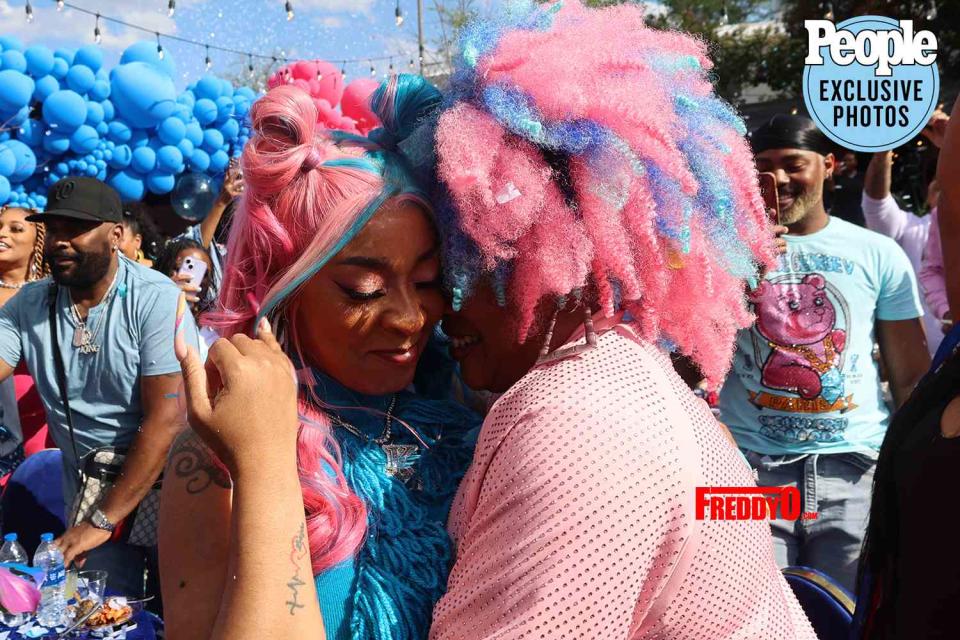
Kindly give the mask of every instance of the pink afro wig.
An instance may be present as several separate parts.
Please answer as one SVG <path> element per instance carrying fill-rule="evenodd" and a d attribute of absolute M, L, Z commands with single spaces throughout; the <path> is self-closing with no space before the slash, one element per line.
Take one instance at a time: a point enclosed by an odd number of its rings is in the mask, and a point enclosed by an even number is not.
<path fill-rule="evenodd" d="M 729 367 L 736 330 L 751 323 L 744 295 L 745 281 L 755 277 L 759 266 L 773 264 L 773 239 L 765 216 L 744 125 L 732 108 L 713 94 L 704 44 L 691 36 L 647 28 L 641 7 L 628 4 L 599 10 L 586 8 L 577 0 L 549 7 L 530 1 L 512 2 L 497 21 L 478 21 L 468 26 L 436 134 L 438 174 L 445 190 L 436 216 L 444 234 L 448 279 L 456 308 L 469 296 L 479 279 L 490 281 L 501 300 L 516 317 L 521 340 L 532 336 L 541 302 L 583 295 L 609 312 L 626 310 L 647 339 L 663 342 L 694 359 L 710 382 L 721 382 Z"/>

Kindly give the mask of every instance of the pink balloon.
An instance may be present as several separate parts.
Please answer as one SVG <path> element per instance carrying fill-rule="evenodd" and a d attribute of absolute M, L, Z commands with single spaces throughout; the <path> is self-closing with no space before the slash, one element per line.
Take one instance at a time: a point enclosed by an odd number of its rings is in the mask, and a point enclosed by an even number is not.
<path fill-rule="evenodd" d="M 346 86 L 341 101 L 341 110 L 343 115 L 356 121 L 358 129 L 363 135 L 380 125 L 380 121 L 370 108 L 369 101 L 370 97 L 379 86 L 379 81 L 369 78 L 358 78 Z"/>
<path fill-rule="evenodd" d="M 315 78 L 319 84 L 319 88 L 313 97 L 325 99 L 332 105 L 336 105 L 340 103 L 344 92 L 344 82 L 340 70 L 336 68 L 333 64 L 323 61 L 316 61 L 315 68 L 316 73 Z"/>

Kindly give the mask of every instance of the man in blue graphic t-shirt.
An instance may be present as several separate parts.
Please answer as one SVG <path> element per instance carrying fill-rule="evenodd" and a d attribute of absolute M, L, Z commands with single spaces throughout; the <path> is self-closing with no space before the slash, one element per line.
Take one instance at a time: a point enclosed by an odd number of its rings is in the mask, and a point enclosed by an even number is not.
<path fill-rule="evenodd" d="M 749 296 L 757 322 L 739 334 L 733 368 L 720 394 L 720 413 L 751 465 L 757 470 L 759 486 L 796 486 L 802 491 L 804 512 L 818 512 L 818 519 L 772 522 L 778 564 L 815 567 L 840 581 L 848 590 L 854 587 L 858 557 L 868 517 L 874 466 L 890 416 L 882 391 L 878 364 L 872 353 L 878 343 L 896 405 L 902 404 L 930 364 L 921 320 L 922 310 L 913 269 L 905 253 L 893 240 L 826 214 L 823 202 L 823 183 L 835 168 L 830 143 L 808 118 L 777 115 L 751 135 L 758 171 L 776 174 L 781 221 L 788 228 L 786 253 Z"/>

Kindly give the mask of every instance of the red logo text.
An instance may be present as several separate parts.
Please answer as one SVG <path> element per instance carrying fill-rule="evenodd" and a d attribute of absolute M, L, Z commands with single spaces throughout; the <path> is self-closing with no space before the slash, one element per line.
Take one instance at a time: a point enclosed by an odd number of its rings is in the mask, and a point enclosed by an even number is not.
<path fill-rule="evenodd" d="M 779 518 L 787 520 L 816 519 L 817 512 L 802 512 L 802 501 L 799 489 L 795 487 L 697 487 L 695 511 L 697 520 L 770 520 Z"/>

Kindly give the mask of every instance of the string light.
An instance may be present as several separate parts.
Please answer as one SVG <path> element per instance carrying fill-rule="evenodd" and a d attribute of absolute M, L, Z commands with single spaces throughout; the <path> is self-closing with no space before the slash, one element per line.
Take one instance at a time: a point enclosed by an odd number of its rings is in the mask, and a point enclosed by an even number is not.
<path fill-rule="evenodd" d="M 63 10 L 64 6 L 64 0 L 57 0 L 56 3 L 56 8 L 58 12 Z"/>
<path fill-rule="evenodd" d="M 213 64 L 210 55 L 209 45 L 206 45 L 205 66 L 207 70 L 210 70 Z"/>
<path fill-rule="evenodd" d="M 94 40 L 96 44 L 101 44 L 102 40 L 100 25 L 100 16 L 98 13 L 96 16 L 94 34 Z"/>
<path fill-rule="evenodd" d="M 376 71 L 372 61 L 370 63 L 370 73 L 371 77 L 376 77 Z"/>
<path fill-rule="evenodd" d="M 344 63 L 341 68 L 341 76 L 344 81 L 345 81 L 347 76 L 345 63 Z"/>
<path fill-rule="evenodd" d="M 317 66 L 317 78 L 316 78 L 318 82 L 323 80 L 323 76 L 320 65 L 320 60 L 316 60 L 315 63 Z"/>
<path fill-rule="evenodd" d="M 393 75 L 394 73 L 394 66 L 392 58 L 391 59 L 389 64 L 389 68 L 387 74 L 384 75 L 388 76 Z"/>
<path fill-rule="evenodd" d="M 825 2 L 826 10 L 824 15 L 824 19 L 829 20 L 834 20 L 834 13 L 833 6 L 832 2 Z"/>
<path fill-rule="evenodd" d="M 285 1 L 285 9 L 286 13 L 287 21 L 293 20 L 295 16 L 292 3 L 290 0 Z"/>
<path fill-rule="evenodd" d="M 160 41 L 160 36 L 159 32 L 155 32 L 157 43 L 157 47 L 158 59 L 163 60 L 165 56 L 163 48 Z"/>
<path fill-rule="evenodd" d="M 168 5 L 168 17 L 172 18 L 174 15 L 176 8 L 176 1 L 174 0 L 169 0 Z"/>
<path fill-rule="evenodd" d="M 396 26 L 401 27 L 404 21 L 404 16 L 401 9 L 399 0 L 397 0 L 396 4 L 395 13 L 395 18 Z"/>
<path fill-rule="evenodd" d="M 251 54 L 248 54 L 248 70 L 250 77 L 253 77 L 255 73 L 254 68 L 252 56 Z"/>
<path fill-rule="evenodd" d="M 26 15 L 26 19 L 28 23 L 32 23 L 34 19 L 34 15 L 33 8 L 31 4 L 30 0 L 26 0 L 25 11 Z"/>
<path fill-rule="evenodd" d="M 930 0 L 929 4 L 928 9 L 925 16 L 927 21 L 931 21 L 935 20 L 938 16 L 938 12 L 935 0 Z"/>
<path fill-rule="evenodd" d="M 726 3 L 724 1 L 722 9 L 721 24 L 726 26 L 729 22 L 729 16 Z"/>
<path fill-rule="evenodd" d="M 415 66 L 415 62 L 413 58 L 411 58 L 409 62 L 409 68 L 410 70 L 414 70 Z"/>

